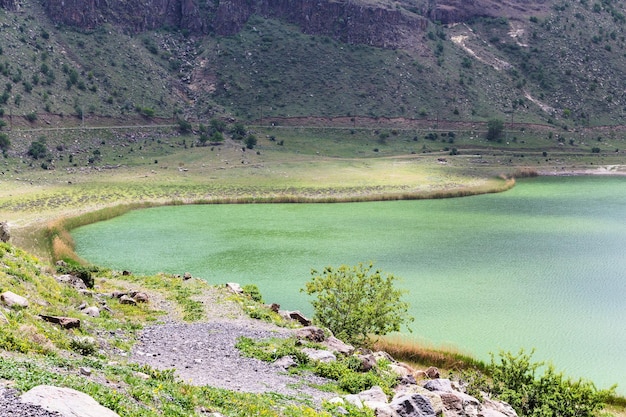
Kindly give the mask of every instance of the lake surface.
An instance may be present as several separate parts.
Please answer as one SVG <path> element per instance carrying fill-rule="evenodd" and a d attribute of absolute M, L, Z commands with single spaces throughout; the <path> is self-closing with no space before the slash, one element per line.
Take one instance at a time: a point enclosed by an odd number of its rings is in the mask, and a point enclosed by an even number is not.
<path fill-rule="evenodd" d="M 618 392 L 626 395 L 626 178 L 571 177 L 521 180 L 513 190 L 499 194 L 439 200 L 339 204 L 213 205 L 163 207 L 132 212 L 118 218 L 80 228 L 73 232 L 78 254 L 96 264 L 145 274 L 190 272 L 215 284 L 228 282 L 255 283 L 261 290 L 266 302 L 277 302 L 285 309 L 297 309 L 311 315 L 310 299 L 299 290 L 310 277 L 311 269 L 373 261 L 376 267 L 401 277 L 414 318 L 412 338 L 434 346 L 453 347 L 482 359 L 502 350 L 536 349 L 535 360 L 549 360 L 568 375 L 590 379 L 603 389 L 618 382 Z"/>

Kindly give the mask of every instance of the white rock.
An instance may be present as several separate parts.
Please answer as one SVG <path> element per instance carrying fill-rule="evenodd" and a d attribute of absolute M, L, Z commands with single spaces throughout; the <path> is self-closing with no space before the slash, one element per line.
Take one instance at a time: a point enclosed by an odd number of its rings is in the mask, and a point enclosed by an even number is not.
<path fill-rule="evenodd" d="M 19 397 L 22 402 L 37 405 L 49 411 L 55 411 L 64 417 L 119 417 L 118 414 L 98 404 L 93 398 L 86 394 L 72 389 L 41 385 L 33 388 Z"/>
<path fill-rule="evenodd" d="M 6 306 L 11 307 L 19 307 L 24 308 L 28 307 L 29 303 L 27 299 L 10 291 L 6 291 L 0 295 L 0 299 Z"/>

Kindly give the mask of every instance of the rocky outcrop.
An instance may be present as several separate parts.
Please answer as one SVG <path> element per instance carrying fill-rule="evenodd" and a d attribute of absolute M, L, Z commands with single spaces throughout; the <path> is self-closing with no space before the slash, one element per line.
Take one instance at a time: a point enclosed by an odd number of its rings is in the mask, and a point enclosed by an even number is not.
<path fill-rule="evenodd" d="M 431 3 L 427 12 L 429 19 L 446 24 L 465 22 L 469 21 L 478 17 L 494 17 L 517 18 L 523 15 L 526 19 L 529 15 L 543 14 L 546 8 L 545 4 L 545 0 L 454 0 L 436 0 L 429 3 Z"/>
<path fill-rule="evenodd" d="M 7 222 L 0 222 L 0 242 L 9 242 L 11 236 L 10 233 L 9 226 Z"/>
<path fill-rule="evenodd" d="M 121 0 L 48 0 L 46 6 L 48 14 L 55 22 L 83 28 L 94 28 L 106 23 L 122 27 L 130 32 L 138 32 L 165 27 L 177 28 L 198 35 L 213 33 L 220 35 L 231 35 L 239 32 L 253 14 L 279 19 L 299 26 L 305 34 L 325 35 L 346 43 L 363 44 L 381 47 L 395 47 L 404 42 L 408 32 L 422 32 L 428 24 L 426 19 L 414 13 L 401 9 L 356 2 L 323 0 L 316 2 L 300 0 L 262 0 L 255 2 L 244 0 L 226 0 L 210 5 L 198 0 L 150 0 L 143 2 L 129 2 Z"/>

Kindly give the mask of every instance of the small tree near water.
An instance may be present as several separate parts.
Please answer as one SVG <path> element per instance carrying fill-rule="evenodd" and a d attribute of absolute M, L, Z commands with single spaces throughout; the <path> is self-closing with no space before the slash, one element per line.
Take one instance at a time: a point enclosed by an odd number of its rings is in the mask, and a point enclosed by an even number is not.
<path fill-rule="evenodd" d="M 316 299 L 312 301 L 314 312 L 313 320 L 316 324 L 329 328 L 338 338 L 355 345 L 362 345 L 367 344 L 371 335 L 384 335 L 394 331 L 399 331 L 401 326 L 414 320 L 407 314 L 408 304 L 401 299 L 405 291 L 394 288 L 394 283 L 399 279 L 392 274 L 385 274 L 379 270 L 373 270 L 373 264 L 366 265 L 360 264 L 353 266 L 343 265 L 337 268 L 327 267 L 320 273 L 313 270 L 311 279 L 303 290 L 309 295 L 316 295 Z"/>

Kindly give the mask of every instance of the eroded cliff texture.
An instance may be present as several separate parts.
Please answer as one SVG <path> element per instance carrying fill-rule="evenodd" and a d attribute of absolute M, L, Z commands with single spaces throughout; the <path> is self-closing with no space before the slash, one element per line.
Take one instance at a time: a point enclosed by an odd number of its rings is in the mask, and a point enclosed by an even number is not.
<path fill-rule="evenodd" d="M 123 28 L 128 31 L 137 32 L 168 26 L 190 31 L 194 34 L 208 34 L 229 35 L 237 33 L 253 13 L 266 17 L 282 19 L 290 23 L 298 25 L 305 33 L 327 35 L 344 42 L 387 47 L 399 45 L 407 32 L 424 29 L 427 25 L 427 19 L 402 9 L 394 9 L 356 2 L 324 0 L 317 1 L 297 0 L 224 0 L 212 3 L 201 0 L 148 0 L 144 2 L 132 2 L 121 0 L 48 0 L 46 4 L 47 11 L 54 22 L 85 28 L 94 28 L 106 22 Z"/>

